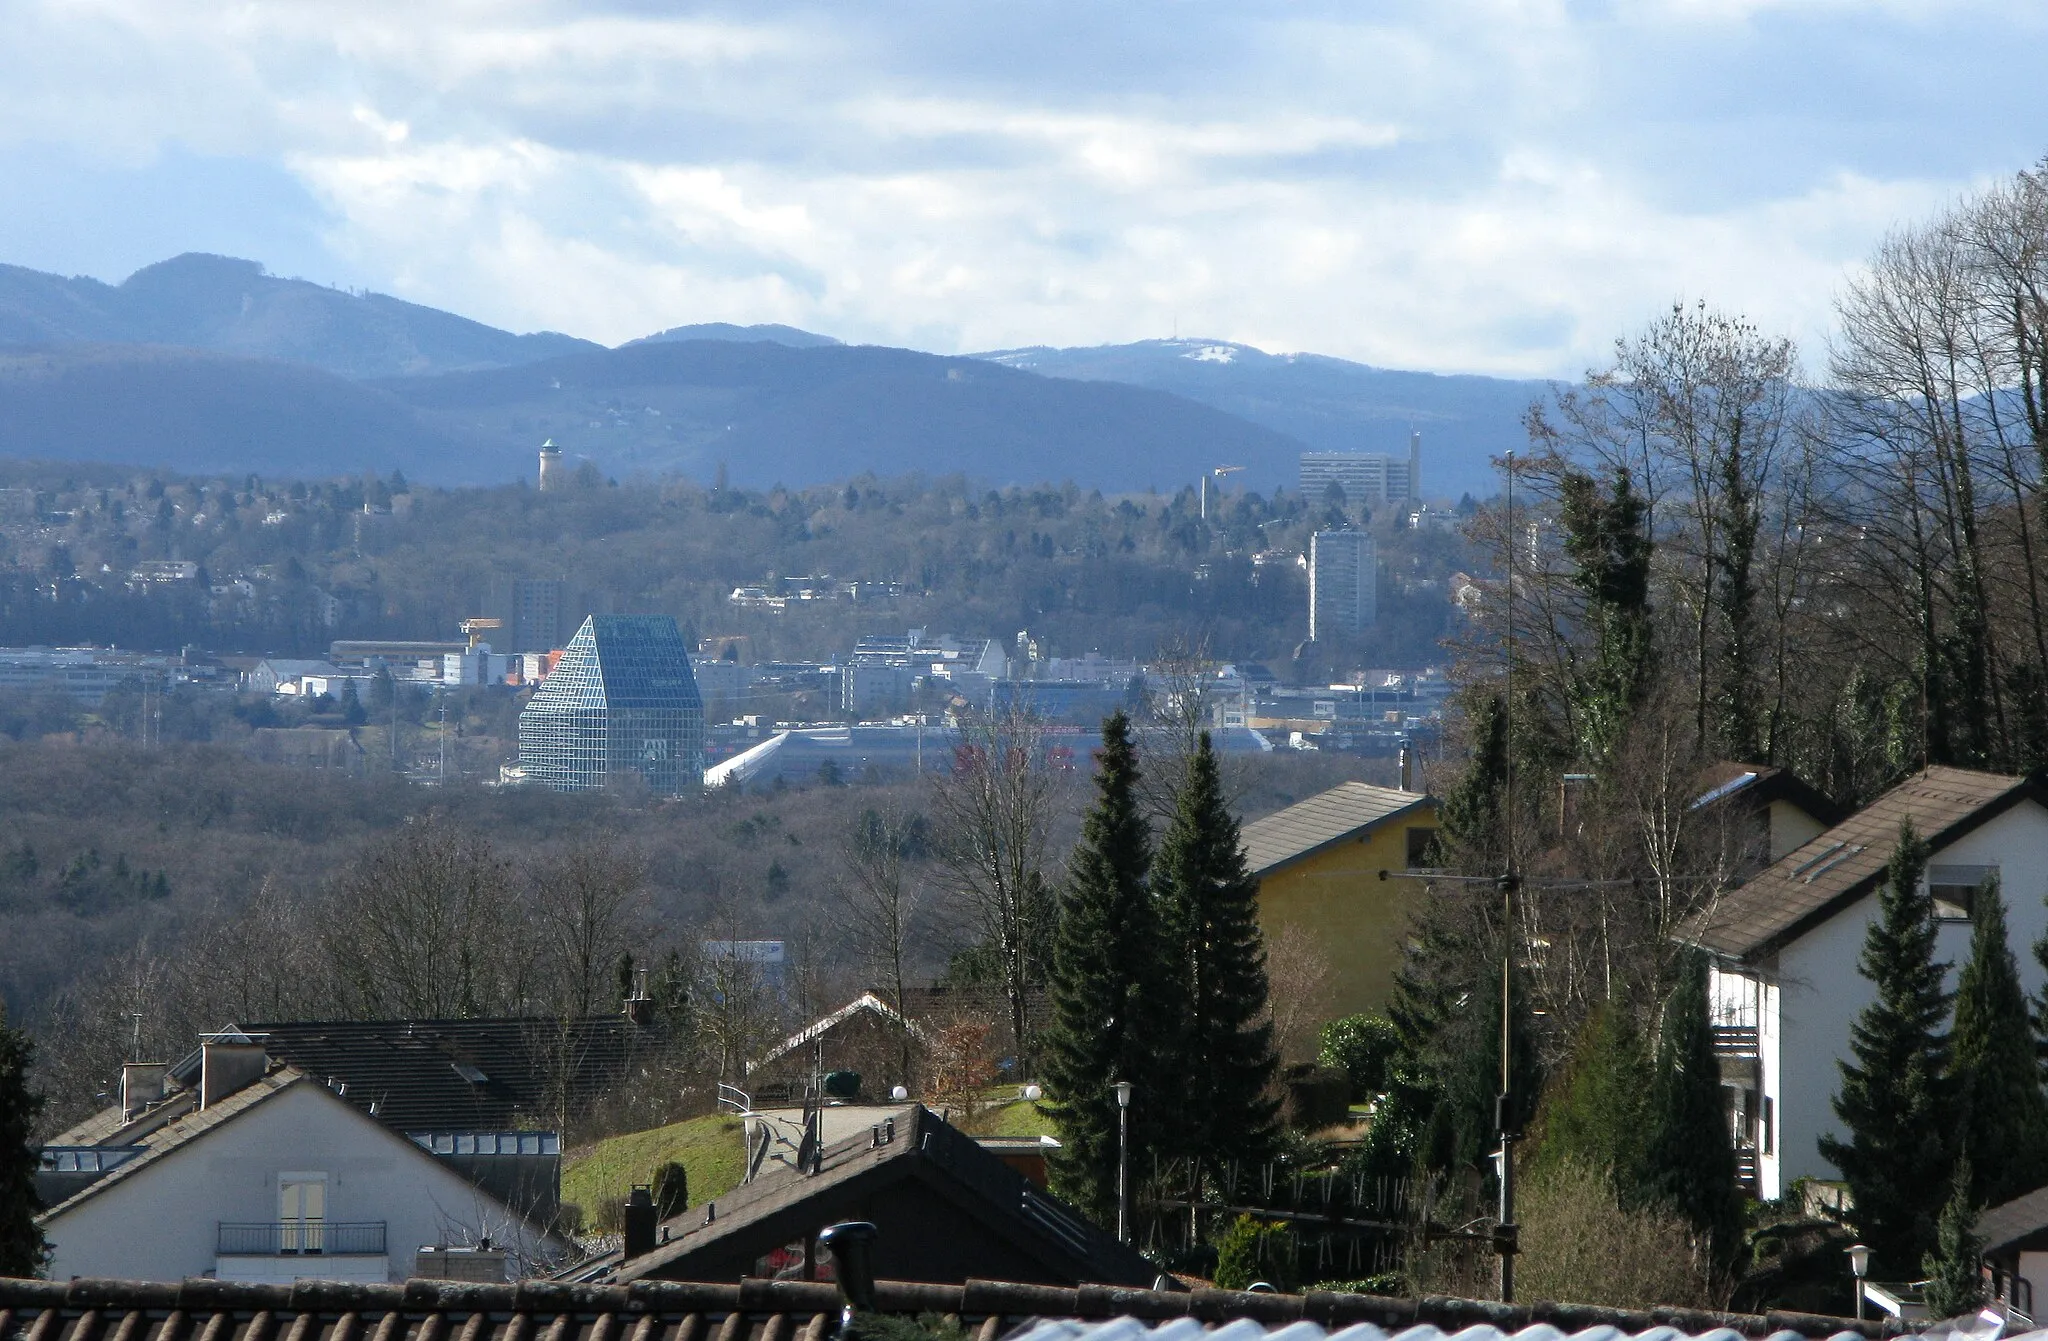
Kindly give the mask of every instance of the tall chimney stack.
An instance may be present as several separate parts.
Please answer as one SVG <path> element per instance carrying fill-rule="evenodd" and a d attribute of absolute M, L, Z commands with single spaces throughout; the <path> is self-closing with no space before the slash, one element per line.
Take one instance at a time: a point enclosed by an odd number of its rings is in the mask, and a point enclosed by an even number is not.
<path fill-rule="evenodd" d="M 629 1261 L 650 1252 L 656 1246 L 655 1239 L 659 1214 L 649 1186 L 639 1185 L 633 1187 L 624 1208 L 622 1258 Z"/>

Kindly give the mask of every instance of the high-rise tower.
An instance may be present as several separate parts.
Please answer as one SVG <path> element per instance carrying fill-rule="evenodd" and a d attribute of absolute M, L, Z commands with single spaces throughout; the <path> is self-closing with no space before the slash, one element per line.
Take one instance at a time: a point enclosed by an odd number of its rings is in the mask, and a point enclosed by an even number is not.
<path fill-rule="evenodd" d="M 1356 634 L 1376 623 L 1376 550 L 1371 534 L 1355 530 L 1319 531 L 1312 536 L 1309 569 L 1309 639 L 1314 642 Z"/>
<path fill-rule="evenodd" d="M 702 785 L 705 714 L 686 646 L 673 616 L 593 615 L 587 618 L 520 715 L 518 728 L 520 763 L 527 779 L 560 791 L 597 790 L 627 774 L 639 773 L 657 795 L 685 794 Z"/>

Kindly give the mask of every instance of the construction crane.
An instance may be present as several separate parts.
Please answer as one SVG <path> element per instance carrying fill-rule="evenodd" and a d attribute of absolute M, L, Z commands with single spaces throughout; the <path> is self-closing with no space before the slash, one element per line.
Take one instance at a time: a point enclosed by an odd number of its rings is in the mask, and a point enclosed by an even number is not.
<path fill-rule="evenodd" d="M 1217 497 L 1221 497 L 1221 482 L 1227 475 L 1243 471 L 1246 467 L 1235 465 L 1223 465 L 1215 468 L 1201 479 L 1200 517 L 1206 521 L 1208 515 L 1210 492 L 1210 481 L 1213 477 L 1217 481 L 1216 488 Z"/>
<path fill-rule="evenodd" d="M 499 618 L 481 617 L 473 617 L 460 621 L 460 629 L 467 636 L 469 649 L 473 651 L 480 645 L 486 632 L 502 628 L 504 622 Z"/>

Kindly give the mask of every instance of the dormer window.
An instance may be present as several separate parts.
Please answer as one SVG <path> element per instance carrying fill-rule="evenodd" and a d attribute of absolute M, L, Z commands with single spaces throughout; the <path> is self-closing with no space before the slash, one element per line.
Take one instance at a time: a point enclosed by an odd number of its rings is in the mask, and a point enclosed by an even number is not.
<path fill-rule="evenodd" d="M 1996 865 L 1938 864 L 1927 867 L 1927 887 L 1934 904 L 1934 914 L 1937 922 L 1967 922 L 1971 919 L 1977 894 L 1986 882 L 1997 879 L 2000 868 Z"/>

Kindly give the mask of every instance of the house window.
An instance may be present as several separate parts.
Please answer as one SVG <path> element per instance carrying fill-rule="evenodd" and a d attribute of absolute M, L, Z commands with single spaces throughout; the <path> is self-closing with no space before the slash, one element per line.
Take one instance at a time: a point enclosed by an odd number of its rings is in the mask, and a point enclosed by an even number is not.
<path fill-rule="evenodd" d="M 1406 846 L 1406 866 L 1410 869 L 1426 868 L 1437 831 L 1433 828 L 1411 828 L 1405 830 Z"/>
<path fill-rule="evenodd" d="M 322 1173 L 281 1173 L 279 1177 L 280 1212 L 279 1241 L 280 1253 L 321 1253 L 325 1247 L 325 1205 L 326 1175 Z"/>
<path fill-rule="evenodd" d="M 1988 881 L 1998 878 L 2000 868 L 1995 865 L 1971 865 L 1950 864 L 1928 866 L 1927 883 L 1937 921 L 1968 921 L 1971 917 L 1977 891 Z"/>
<path fill-rule="evenodd" d="M 1762 1153 L 1767 1156 L 1774 1154 L 1774 1099 L 1769 1096 L 1763 1096 L 1761 1103 L 1761 1141 Z"/>

